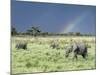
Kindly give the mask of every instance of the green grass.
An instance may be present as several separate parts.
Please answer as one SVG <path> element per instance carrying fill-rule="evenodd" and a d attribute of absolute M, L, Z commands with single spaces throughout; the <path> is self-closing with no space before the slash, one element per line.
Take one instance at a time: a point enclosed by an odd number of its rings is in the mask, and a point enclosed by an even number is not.
<path fill-rule="evenodd" d="M 12 37 L 12 64 L 11 62 L 12 66 L 12 73 L 14 74 L 18 73 L 22 73 L 39 72 L 54 72 L 61 71 L 78 70 L 90 69 L 94 69 L 96 68 L 95 65 L 95 38 L 93 37 L 73 37 L 75 38 L 71 37 L 72 38 L 68 37 L 46 37 L 44 38 L 40 37 L 36 38 L 24 37 Z M 55 40 L 53 39 L 58 39 L 59 42 L 61 47 L 67 46 L 65 45 L 69 43 L 70 43 L 70 39 L 73 39 L 78 41 L 80 40 L 84 40 L 92 47 L 88 48 L 88 58 L 89 59 L 85 60 L 80 56 L 78 56 L 78 60 L 77 61 L 73 61 L 72 58 L 72 54 L 67 58 L 65 58 L 64 54 L 64 50 L 62 49 L 57 50 L 55 49 L 50 48 L 50 44 L 52 40 Z M 17 50 L 15 47 L 16 43 L 20 42 L 24 42 L 22 41 L 27 41 L 28 43 L 28 50 L 22 50 L 24 49 Z"/>

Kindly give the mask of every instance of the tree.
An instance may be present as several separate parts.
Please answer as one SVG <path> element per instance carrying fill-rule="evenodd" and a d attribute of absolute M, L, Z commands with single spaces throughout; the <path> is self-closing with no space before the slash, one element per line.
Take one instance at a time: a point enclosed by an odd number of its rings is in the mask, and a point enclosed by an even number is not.
<path fill-rule="evenodd" d="M 32 26 L 31 28 L 27 30 L 27 34 L 36 36 L 40 34 L 41 32 L 39 28 L 37 27 Z"/>
<path fill-rule="evenodd" d="M 68 36 L 69 35 L 73 36 L 75 34 L 72 32 L 68 32 Z"/>
<path fill-rule="evenodd" d="M 11 35 L 16 35 L 17 33 L 16 28 L 12 26 L 11 29 Z"/>
<path fill-rule="evenodd" d="M 77 33 L 74 35 L 79 36 L 81 35 L 80 32 L 75 32 Z"/>
<path fill-rule="evenodd" d="M 28 29 L 26 33 L 26 34 L 31 35 L 33 34 L 32 30 L 30 29 Z"/>

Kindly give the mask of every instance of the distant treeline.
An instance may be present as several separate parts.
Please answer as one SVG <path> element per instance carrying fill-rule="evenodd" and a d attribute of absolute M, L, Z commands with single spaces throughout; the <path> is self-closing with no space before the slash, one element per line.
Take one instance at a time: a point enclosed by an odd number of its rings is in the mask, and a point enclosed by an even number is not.
<path fill-rule="evenodd" d="M 37 27 L 35 27 L 33 26 L 28 29 L 24 32 L 18 32 L 15 27 L 12 26 L 11 29 L 11 34 L 12 36 L 21 35 L 28 35 L 36 37 L 37 36 L 95 36 L 92 34 L 82 34 L 79 32 L 71 32 L 60 34 L 62 33 L 55 33 L 47 32 L 43 32 Z"/>

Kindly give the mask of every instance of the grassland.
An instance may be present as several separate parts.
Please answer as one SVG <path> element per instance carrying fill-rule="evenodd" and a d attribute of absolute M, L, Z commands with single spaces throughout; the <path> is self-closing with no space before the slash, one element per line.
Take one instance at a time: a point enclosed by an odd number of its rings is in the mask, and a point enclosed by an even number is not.
<path fill-rule="evenodd" d="M 51 72 L 64 71 L 77 70 L 81 70 L 94 69 L 96 68 L 95 64 L 96 60 L 95 53 L 95 37 L 90 37 L 80 36 L 78 37 L 36 37 L 38 38 L 30 37 L 12 37 L 11 46 L 12 44 L 11 48 L 12 48 L 11 52 L 12 62 L 11 64 L 12 68 L 12 72 L 13 74 L 20 73 L 28 73 L 32 72 L 30 73 L 39 72 Z M 76 61 L 72 61 L 72 54 L 67 58 L 65 58 L 64 53 L 65 53 L 63 48 L 64 47 L 69 44 L 71 39 L 78 41 L 82 40 L 86 41 L 86 42 L 90 47 L 88 49 L 88 60 L 84 60 L 81 56 L 78 56 L 78 60 Z M 24 42 L 22 41 L 27 41 L 28 43 L 28 50 L 22 50 L 24 49 L 17 50 L 15 47 L 15 45 L 19 42 Z M 51 41 L 57 39 L 59 41 L 60 47 L 63 47 L 60 49 L 59 50 L 50 48 Z"/>

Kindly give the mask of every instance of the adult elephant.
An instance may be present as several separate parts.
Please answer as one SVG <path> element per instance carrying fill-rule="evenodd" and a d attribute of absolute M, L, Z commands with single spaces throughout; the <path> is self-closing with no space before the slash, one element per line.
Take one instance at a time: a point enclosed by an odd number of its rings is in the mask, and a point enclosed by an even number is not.
<path fill-rule="evenodd" d="M 18 49 L 22 49 L 27 50 L 27 43 L 19 43 L 17 44 L 16 45 L 17 50 Z"/>
<path fill-rule="evenodd" d="M 75 59 L 76 58 L 77 60 L 77 55 L 81 55 L 85 60 L 88 54 L 87 49 L 87 45 L 86 47 L 85 43 L 81 42 L 76 43 L 75 41 L 75 43 L 71 45 L 68 47 L 66 47 L 65 52 L 65 56 L 68 57 L 70 55 L 68 54 L 72 52 L 73 54 L 73 59 Z"/>

